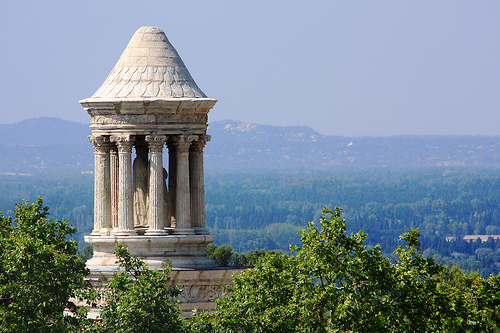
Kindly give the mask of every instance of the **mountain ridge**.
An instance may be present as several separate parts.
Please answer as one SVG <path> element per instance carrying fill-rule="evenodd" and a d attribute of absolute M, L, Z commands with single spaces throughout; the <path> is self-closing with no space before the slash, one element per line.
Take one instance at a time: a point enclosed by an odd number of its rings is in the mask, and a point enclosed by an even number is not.
<path fill-rule="evenodd" d="M 281 126 L 250 124 L 232 120 L 210 121 L 208 131 L 212 138 L 205 148 L 205 167 L 207 171 L 218 171 L 229 172 L 263 170 L 326 170 L 334 168 L 399 167 L 473 167 L 496 168 L 500 162 L 500 136 L 444 135 L 403 135 L 380 137 L 348 137 L 323 135 L 306 126 Z M 87 138 L 91 133 L 89 125 L 56 118 L 43 117 L 29 119 L 13 124 L 0 124 L 0 173 L 27 173 L 73 171 L 88 172 L 93 171 L 93 149 Z"/>

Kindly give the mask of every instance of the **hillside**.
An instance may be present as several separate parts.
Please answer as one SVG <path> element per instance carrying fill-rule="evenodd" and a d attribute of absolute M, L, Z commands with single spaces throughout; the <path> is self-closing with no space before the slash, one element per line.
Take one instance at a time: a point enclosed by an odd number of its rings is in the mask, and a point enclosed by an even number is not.
<path fill-rule="evenodd" d="M 0 173 L 7 173 L 26 174 L 60 172 L 85 171 L 93 170 L 93 148 L 86 137 L 91 133 L 88 125 L 53 118 L 43 117 L 44 118 L 29 119 L 18 123 L 0 125 Z"/>
<path fill-rule="evenodd" d="M 383 137 L 347 137 L 322 135 L 305 126 L 284 127 L 248 124 L 232 121 L 211 122 L 209 129 L 213 141 L 206 148 L 207 169 L 238 171 L 252 169 L 283 169 L 322 170 L 341 167 L 354 167 L 358 168 L 375 167 L 386 167 L 395 168 L 402 167 L 455 166 L 496 167 L 500 164 L 500 136 L 415 136 L 411 135 Z"/>
<path fill-rule="evenodd" d="M 347 137 L 322 135 L 305 126 L 294 126 L 290 127 L 247 124 L 235 121 L 216 121 L 210 123 L 208 132 L 212 137 L 205 150 L 205 166 L 208 171 L 228 171 L 233 172 L 259 170 L 323 170 L 354 167 L 359 168 L 386 167 L 394 168 L 403 167 L 452 166 L 497 167 L 500 162 L 500 136 L 401 136 L 379 137 Z M 23 173 L 93 171 L 93 149 L 86 137 L 91 133 L 88 125 L 52 118 L 39 118 L 26 120 L 16 124 L 0 125 L 0 173 Z"/>

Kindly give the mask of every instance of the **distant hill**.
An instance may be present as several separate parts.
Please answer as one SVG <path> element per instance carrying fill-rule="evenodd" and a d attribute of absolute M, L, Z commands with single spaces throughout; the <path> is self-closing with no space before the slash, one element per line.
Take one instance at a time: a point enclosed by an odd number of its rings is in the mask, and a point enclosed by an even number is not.
<path fill-rule="evenodd" d="M 213 137 L 205 149 L 205 166 L 208 171 L 296 170 L 318 170 L 354 167 L 411 167 L 444 166 L 498 167 L 500 163 L 500 136 L 401 136 L 379 137 L 347 137 L 322 135 L 305 126 L 294 126 L 288 127 L 248 124 L 235 121 L 216 121 L 210 123 L 208 133 Z M 87 138 L 90 133 L 89 125 L 52 118 L 37 118 L 27 120 L 14 124 L 0 125 L 0 173 L 23 173 L 89 171 L 93 171 L 93 149 Z"/>
<path fill-rule="evenodd" d="M 425 136 L 407 135 L 383 137 L 347 137 L 322 135 L 305 126 L 288 127 L 247 124 L 235 121 L 220 121 L 210 123 L 209 132 L 212 136 L 212 141 L 205 147 L 207 169 L 224 170 L 278 169 L 301 169 L 310 170 L 343 167 L 417 167 L 440 166 L 453 167 L 457 166 L 496 167 L 500 166 L 500 136 Z"/>
<path fill-rule="evenodd" d="M 44 172 L 59 172 L 88 171 L 93 170 L 93 149 L 87 138 L 91 131 L 89 125 L 53 118 L 45 117 L 25 120 L 14 124 L 0 124 L 0 173 L 30 174 Z"/>

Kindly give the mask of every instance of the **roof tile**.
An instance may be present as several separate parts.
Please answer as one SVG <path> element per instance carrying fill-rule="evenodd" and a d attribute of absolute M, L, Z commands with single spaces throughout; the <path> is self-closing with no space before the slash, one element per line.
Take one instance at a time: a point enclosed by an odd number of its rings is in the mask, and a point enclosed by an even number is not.
<path fill-rule="evenodd" d="M 92 99 L 103 98 L 107 99 L 148 98 L 207 98 L 196 84 L 174 47 L 170 43 L 162 30 L 155 27 L 141 27 L 134 35 L 117 63 L 103 84 L 92 97 Z"/>

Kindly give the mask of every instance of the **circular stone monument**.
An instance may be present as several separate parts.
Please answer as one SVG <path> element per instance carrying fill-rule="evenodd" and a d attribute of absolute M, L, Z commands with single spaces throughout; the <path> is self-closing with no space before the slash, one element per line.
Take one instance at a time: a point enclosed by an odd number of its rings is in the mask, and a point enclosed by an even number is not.
<path fill-rule="evenodd" d="M 207 97 L 196 84 L 177 52 L 168 40 L 163 31 L 155 27 L 142 27 L 134 35 L 115 66 L 103 84 L 92 97 L 79 101 L 90 116 L 92 135 L 88 137 L 95 150 L 95 175 L 94 230 L 84 240 L 93 246 L 94 256 L 87 264 L 91 270 L 103 271 L 116 268 L 114 250 L 118 242 L 129 249 L 132 255 L 143 257 L 150 267 L 161 267 L 167 257 L 175 268 L 214 267 L 214 262 L 206 257 L 206 246 L 215 240 L 205 226 L 203 150 L 210 137 L 206 134 L 209 111 L 217 101 Z M 164 155 L 165 148 L 169 153 Z"/>

